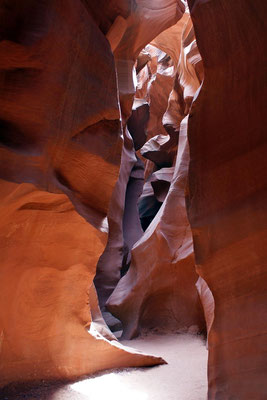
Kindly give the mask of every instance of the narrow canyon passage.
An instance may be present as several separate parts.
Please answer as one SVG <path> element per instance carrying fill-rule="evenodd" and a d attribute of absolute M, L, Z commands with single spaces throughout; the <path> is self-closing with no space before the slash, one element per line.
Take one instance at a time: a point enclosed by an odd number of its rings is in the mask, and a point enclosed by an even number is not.
<path fill-rule="evenodd" d="M 267 396 L 266 374 L 267 290 L 266 268 L 267 230 L 267 180 L 266 89 L 266 24 L 267 2 L 260 0 L 22 0 L 0 0 L 0 398 L 7 400 L 22 398 L 48 400 L 118 398 L 197 400 L 265 400 Z"/>

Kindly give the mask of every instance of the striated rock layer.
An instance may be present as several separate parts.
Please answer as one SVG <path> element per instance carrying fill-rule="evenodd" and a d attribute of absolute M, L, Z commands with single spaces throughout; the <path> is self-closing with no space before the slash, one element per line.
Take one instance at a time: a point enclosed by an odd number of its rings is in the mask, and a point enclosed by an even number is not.
<path fill-rule="evenodd" d="M 1 253 L 0 276 L 0 386 L 16 381 L 47 379 L 71 379 L 111 367 L 154 365 L 164 363 L 161 358 L 145 355 L 119 345 L 102 318 L 94 284 L 104 311 L 106 305 L 122 321 L 125 337 L 132 337 L 145 328 L 183 330 L 195 325 L 202 330 L 205 315 L 208 334 L 209 362 L 208 369 L 209 399 L 223 400 L 228 399 L 261 400 L 267 397 L 266 373 L 267 365 L 263 350 L 266 345 L 267 317 L 266 313 L 267 163 L 265 66 L 264 19 L 267 9 L 265 2 L 188 0 L 191 17 L 180 0 L 97 0 L 26 0 L 22 2 L 8 0 L 0 2 L 0 241 Z M 139 209 L 142 225 L 139 219 L 137 205 L 140 194 Z"/>
<path fill-rule="evenodd" d="M 49 2 L 25 1 L 22 5 L 13 1 L 1 2 L 0 15 L 1 28 L 0 35 L 0 68 L 1 82 L 0 105 L 0 177 L 9 181 L 34 183 L 46 190 L 66 193 L 81 214 L 95 226 L 101 228 L 108 209 L 111 195 L 118 176 L 122 142 L 121 135 L 122 131 L 118 101 L 116 76 L 114 58 L 107 41 L 88 11 L 81 1 L 65 1 L 58 0 Z"/>
<path fill-rule="evenodd" d="M 106 235 L 87 223 L 75 210 L 72 204 L 64 194 L 54 194 L 38 190 L 31 184 L 17 184 L 0 181 L 0 232 L 1 254 L 0 283 L 0 386 L 15 381 L 46 379 L 71 379 L 111 367 L 150 365 L 162 363 L 160 358 L 139 354 L 133 350 L 127 350 L 120 346 L 103 321 L 92 281 L 94 276 L 96 263 L 104 248 Z"/>
<path fill-rule="evenodd" d="M 204 278 L 212 292 L 215 302 L 215 316 L 209 335 L 209 361 L 208 365 L 209 399 L 223 400 L 227 399 L 262 400 L 267 397 L 267 386 L 266 382 L 267 364 L 265 351 L 267 344 L 267 289 L 266 266 L 267 230 L 267 188 L 266 83 L 266 64 L 264 58 L 266 51 L 266 32 L 265 17 L 267 9 L 266 3 L 258 0 L 252 2 L 220 0 L 215 2 L 200 0 L 189 0 L 198 46 L 203 59 L 205 78 L 200 92 L 192 107 L 189 120 L 190 165 L 189 174 L 189 200 L 188 211 L 194 239 L 194 246 L 198 273 Z"/>

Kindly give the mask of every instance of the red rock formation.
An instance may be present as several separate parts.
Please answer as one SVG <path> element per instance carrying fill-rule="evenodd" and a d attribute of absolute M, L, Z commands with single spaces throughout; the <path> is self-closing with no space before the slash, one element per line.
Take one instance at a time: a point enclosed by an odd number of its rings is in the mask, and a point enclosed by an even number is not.
<path fill-rule="evenodd" d="M 266 94 L 266 65 L 264 57 L 266 53 L 266 27 L 264 19 L 267 11 L 266 3 L 258 0 L 251 2 L 221 0 L 215 2 L 200 0 L 189 0 L 199 50 L 203 59 L 205 78 L 200 92 L 192 107 L 189 122 L 190 163 L 189 178 L 189 215 L 192 228 L 198 273 L 204 278 L 212 292 L 215 302 L 215 315 L 209 336 L 209 363 L 208 367 L 209 399 L 223 400 L 228 399 L 261 400 L 267 397 L 266 373 L 267 365 L 265 354 L 267 324 L 266 305 L 267 284 L 266 275 L 267 215 L 267 164 L 266 109 L 265 104 Z"/>
<path fill-rule="evenodd" d="M 95 273 L 95 266 L 105 244 L 105 235 L 89 224 L 76 212 L 72 204 L 65 195 L 48 193 L 37 189 L 31 184 L 17 184 L 1 181 L 0 232 L 1 254 L 0 285 L 0 331 L 1 335 L 0 350 L 0 386 L 15 381 L 46 379 L 71 379 L 100 370 L 112 367 L 150 365 L 161 363 L 160 359 L 126 350 L 117 343 L 116 339 L 110 332 L 102 319 L 92 281 Z"/>
<path fill-rule="evenodd" d="M 152 74 L 148 87 L 148 91 L 150 110 L 150 117 L 148 122 L 147 133 L 148 139 L 158 134 L 166 134 L 165 130 L 162 123 L 162 118 L 167 108 L 169 95 L 172 89 L 175 76 L 175 68 L 172 60 L 169 55 L 156 48 L 150 46 L 149 50 L 150 54 L 154 55 L 155 64 L 154 69 L 152 64 L 151 72 Z"/>
<path fill-rule="evenodd" d="M 0 385 L 11 381 L 47 378 L 72 378 L 110 367 L 161 364 L 161 359 L 123 350 L 114 340 L 100 316 L 92 284 L 97 261 L 106 243 L 106 236 L 95 228 L 107 230 L 106 218 L 113 189 L 117 179 L 121 160 L 122 128 L 114 57 L 104 33 L 110 41 L 112 37 L 111 25 L 121 11 L 123 19 L 130 14 L 132 2 L 117 7 L 113 2 L 103 16 L 94 2 L 66 0 L 39 2 L 30 0 L 20 3 L 9 0 L 0 4 L 0 64 L 1 70 L 0 119 L 0 177 L 6 181 L 1 181 L 1 243 L 2 249 L 0 290 L 1 294 L 0 323 L 1 340 Z M 166 1 L 168 17 L 156 29 L 155 35 L 178 18 L 174 12 L 177 1 Z M 104 340 L 105 336 L 112 341 Z"/>
<path fill-rule="evenodd" d="M 114 54 L 116 62 L 120 95 L 120 100 L 123 119 L 127 120 L 131 114 L 133 98 L 135 93 L 135 61 L 142 49 L 152 40 L 163 31 L 175 24 L 182 17 L 185 10 L 184 4 L 179 0 L 159 0 L 151 2 L 150 0 L 128 0 L 128 5 L 130 12 L 125 21 L 114 21 L 114 28 L 111 37 L 114 41 L 111 41 L 111 46 L 114 50 Z M 111 39 L 108 33 L 106 38 Z"/>
<path fill-rule="evenodd" d="M 13 1 L 1 2 L 1 26 L 0 61 L 1 69 L 0 122 L 1 131 L 0 140 L 0 176 L 5 179 L 17 182 L 29 182 L 37 184 L 46 190 L 66 193 L 75 204 L 80 213 L 90 222 L 100 227 L 107 213 L 109 202 L 118 174 L 122 141 L 121 136 L 120 110 L 118 105 L 117 86 L 114 59 L 108 43 L 104 36 L 81 1 L 51 1 L 47 3 L 27 0 L 21 4 Z M 102 185 L 97 184 L 101 178 Z"/>
<path fill-rule="evenodd" d="M 265 376 L 267 368 L 262 352 L 266 341 L 266 245 L 267 199 L 265 113 L 264 15 L 267 10 L 264 2 L 188 0 L 192 21 L 181 0 L 97 0 L 26 0 L 22 2 L 7 0 L 0 2 L 0 236 L 1 255 L 0 276 L 0 386 L 18 380 L 74 378 L 111 367 L 151 365 L 163 363 L 162 359 L 127 350 L 118 344 L 102 318 L 93 281 L 96 285 L 102 310 L 109 295 L 108 307 L 122 320 L 125 336 L 131 337 L 144 328 L 181 329 L 203 324 L 201 300 L 207 324 L 209 355 L 209 399 L 265 399 L 267 391 Z M 146 180 L 139 205 L 144 228 L 150 223 L 143 236 L 138 215 L 137 202 L 142 190 L 144 175 Z M 190 157 L 188 151 L 186 117 L 189 113 L 189 137 Z M 185 191 L 188 195 L 189 225 L 185 205 Z M 193 242 L 199 278 L 195 270 Z M 187 192 L 189 160 L 189 187 Z M 126 275 L 120 279 L 132 262 Z"/>

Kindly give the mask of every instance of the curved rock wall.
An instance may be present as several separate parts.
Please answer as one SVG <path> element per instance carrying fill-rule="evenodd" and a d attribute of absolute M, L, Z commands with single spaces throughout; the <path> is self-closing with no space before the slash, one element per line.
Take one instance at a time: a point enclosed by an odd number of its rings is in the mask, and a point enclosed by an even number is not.
<path fill-rule="evenodd" d="M 141 74 L 139 78 L 140 87 L 137 93 L 136 103 L 147 100 L 150 108 L 148 131 L 148 137 L 154 135 L 140 150 L 141 155 L 149 160 L 152 172 L 146 181 L 140 203 L 143 220 L 150 222 L 149 217 L 154 215 L 149 213 L 154 210 L 156 215 L 141 238 L 135 244 L 132 251 L 132 261 L 128 273 L 121 279 L 107 303 L 108 309 L 122 321 L 124 337 L 133 337 L 144 329 L 153 329 L 183 331 L 191 328 L 196 331 L 202 331 L 204 319 L 197 290 L 195 285 L 198 278 L 195 270 L 191 231 L 186 213 L 185 198 L 189 159 L 187 141 L 187 119 L 182 120 L 188 112 L 192 98 L 192 87 L 198 88 L 200 83 L 195 72 L 191 72 L 197 63 L 191 64 L 191 48 L 195 41 L 189 14 L 187 13 L 175 26 L 167 30 L 154 40 L 152 46 L 146 46 L 150 58 L 144 67 L 155 74 Z M 168 43 L 165 50 L 177 55 L 175 60 L 169 60 L 170 56 L 154 46 L 159 42 L 161 48 L 165 49 L 162 43 L 163 38 Z M 158 70 L 165 79 L 163 89 L 158 79 Z M 173 30 L 181 35 L 177 39 L 179 46 L 174 39 Z M 163 127 L 162 121 L 167 114 L 169 123 Z M 168 97 L 170 97 L 172 106 L 168 107 Z M 162 204 L 159 211 L 155 204 Z M 147 76 L 152 82 L 147 83 Z M 159 116 L 161 124 L 156 121 Z M 142 81 L 145 87 L 142 91 Z M 178 65 L 174 65 L 178 58 Z M 175 54 L 178 48 L 179 54 Z M 172 96 L 175 90 L 176 96 Z M 155 135 L 160 131 L 161 135 Z M 170 80 L 171 86 L 166 78 Z"/>
<path fill-rule="evenodd" d="M 197 332 L 203 327 L 203 322 L 199 299 L 195 284 L 197 280 L 197 275 L 195 271 L 191 231 L 187 218 L 185 206 L 185 188 L 187 177 L 188 160 L 189 162 L 187 139 L 187 124 L 185 120 L 180 130 L 179 147 L 173 178 L 166 198 L 160 210 L 145 232 L 141 239 L 135 244 L 132 253 L 132 262 L 129 271 L 120 281 L 108 302 L 108 309 L 118 317 L 123 323 L 123 335 L 128 338 L 137 335 L 141 329 L 151 329 L 156 328 L 165 331 L 171 329 L 177 331 L 187 329 L 194 325 Z"/>
<path fill-rule="evenodd" d="M 100 315 L 92 281 L 95 275 L 96 263 L 106 244 L 107 218 L 111 196 L 118 177 L 121 158 L 123 125 L 118 93 L 117 75 L 113 53 L 106 36 L 119 13 L 123 19 L 132 11 L 132 1 L 111 6 L 102 14 L 96 2 L 65 0 L 43 1 L 27 0 L 22 3 L 9 0 L 0 2 L 0 109 L 1 245 L 0 289 L 1 295 L 0 322 L 0 385 L 19 380 L 71 378 L 112 367 L 150 365 L 162 363 L 162 359 L 123 349 L 109 331 Z M 176 1 L 166 2 L 169 16 L 162 25 L 162 29 L 176 18 Z M 175 13 L 169 14 L 171 3 Z"/>
<path fill-rule="evenodd" d="M 0 46 L 1 80 L 0 109 L 1 128 L 0 169 L 1 178 L 12 181 L 33 183 L 49 191 L 66 193 L 82 215 L 95 226 L 101 228 L 107 212 L 111 195 L 118 176 L 122 143 L 120 115 L 114 59 L 107 41 L 81 1 L 76 2 L 69 0 L 65 2 L 60 0 L 44 2 L 26 1 L 21 4 L 12 0 L 1 3 L 1 41 Z M 102 185 L 98 184 L 101 179 Z"/>
<path fill-rule="evenodd" d="M 133 245 L 143 234 L 138 215 L 137 201 L 142 191 L 144 175 L 142 163 L 136 155 L 135 150 L 139 149 L 138 137 L 142 135 L 134 125 L 134 114 L 132 120 L 132 130 L 129 125 L 130 134 L 126 125 L 132 111 L 137 82 L 136 77 L 136 59 L 140 51 L 156 36 L 182 18 L 185 8 L 181 0 L 165 0 L 163 1 L 141 1 L 131 2 L 130 12 L 127 18 L 117 17 L 106 35 L 113 50 L 115 59 L 124 140 L 119 178 L 111 199 L 108 216 L 110 228 L 108 242 L 105 250 L 99 261 L 95 281 L 101 307 L 103 311 L 107 300 L 116 286 L 121 276 L 121 272 L 128 269 L 130 261 L 130 251 Z M 157 63 L 154 59 L 154 64 L 157 70 Z M 168 75 L 166 79 L 173 80 Z M 165 99 L 167 104 L 168 92 Z"/>
<path fill-rule="evenodd" d="M 189 0 L 190 16 L 181 0 L 69 0 L 0 1 L 0 238 L 1 254 L 0 277 L 0 386 L 18 380 L 71 379 L 111 367 L 151 365 L 165 363 L 162 359 L 122 348 L 102 318 L 95 289 L 95 283 L 102 311 L 106 306 L 122 320 L 125 337 L 132 337 L 144 329 L 201 331 L 206 318 L 209 355 L 209 399 L 263 400 L 267 395 L 265 379 L 267 367 L 263 349 L 266 344 L 266 265 L 267 187 L 265 85 L 265 23 L 266 5 L 264 1 Z"/>
<path fill-rule="evenodd" d="M 127 351 L 118 343 L 105 324 L 101 315 L 92 281 L 95 274 L 95 266 L 105 244 L 106 235 L 87 223 L 75 210 L 73 205 L 65 194 L 54 194 L 39 190 L 34 185 L 10 183 L 0 180 L 0 232 L 1 254 L 0 283 L 0 386 L 16 381 L 48 379 L 72 379 L 101 370 L 113 367 L 151 365 L 164 362 L 158 358 Z"/>

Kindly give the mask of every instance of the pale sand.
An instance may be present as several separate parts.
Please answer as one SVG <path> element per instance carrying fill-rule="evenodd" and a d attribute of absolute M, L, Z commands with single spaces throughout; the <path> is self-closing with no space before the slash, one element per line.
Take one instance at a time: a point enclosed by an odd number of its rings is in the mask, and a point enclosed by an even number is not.
<path fill-rule="evenodd" d="M 163 357 L 169 364 L 151 368 L 131 369 L 110 372 L 72 384 L 43 385 L 25 390 L 2 394 L 1 400 L 25 399 L 30 400 L 150 400 L 205 400 L 207 391 L 207 352 L 204 341 L 201 336 L 186 334 L 167 334 L 163 335 L 155 334 L 128 341 L 122 341 L 125 345 L 137 348 L 142 351 Z"/>

